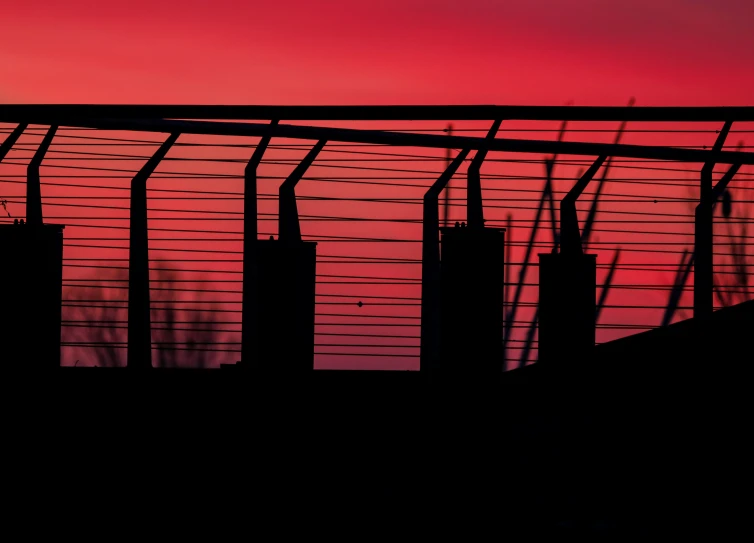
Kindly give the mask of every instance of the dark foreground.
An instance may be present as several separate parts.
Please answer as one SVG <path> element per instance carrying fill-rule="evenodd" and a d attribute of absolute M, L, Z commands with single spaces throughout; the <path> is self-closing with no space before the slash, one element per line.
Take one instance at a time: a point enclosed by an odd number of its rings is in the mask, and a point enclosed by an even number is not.
<path fill-rule="evenodd" d="M 579 534 L 634 535 L 726 533 L 748 516 L 746 493 L 749 482 L 748 438 L 751 408 L 747 371 L 730 360 L 669 361 L 666 371 L 648 366 L 634 372 L 615 364 L 556 372 L 534 366 L 504 375 L 498 382 L 431 381 L 416 373 L 316 372 L 305 379 L 245 372 L 160 370 L 144 373 L 118 369 L 63 369 L 42 379 L 20 374 L 4 379 L 8 434 L 6 488 L 20 509 L 38 511 L 44 502 L 69 522 L 89 524 L 97 517 L 134 529 L 146 522 L 170 520 L 173 529 L 213 538 L 238 525 L 246 536 L 271 527 L 279 534 L 329 537 L 340 531 L 357 540 L 376 535 L 489 535 L 496 537 L 523 532 L 530 535 Z"/>
<path fill-rule="evenodd" d="M 419 373 L 319 371 L 300 377 L 231 370 L 153 370 L 144 372 L 101 368 L 64 368 L 42 375 L 6 370 L 3 376 L 3 483 L 6 519 L 20 521 L 24 531 L 50 529 L 59 536 L 79 537 L 86 531 L 105 541 L 120 536 L 162 540 L 187 535 L 210 541 L 226 535 L 326 539 L 342 533 L 350 540 L 438 536 L 464 541 L 474 537 L 636 536 L 723 536 L 749 533 L 751 390 L 753 302 L 716 313 L 714 321 L 698 326 L 690 321 L 599 347 L 592 363 L 566 358 L 557 366 L 534 365 L 489 379 L 430 379 Z"/>

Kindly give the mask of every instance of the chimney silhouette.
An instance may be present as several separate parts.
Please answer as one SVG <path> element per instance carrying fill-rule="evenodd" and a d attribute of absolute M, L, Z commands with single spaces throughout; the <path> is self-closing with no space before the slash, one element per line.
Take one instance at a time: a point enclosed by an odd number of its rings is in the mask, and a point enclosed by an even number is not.
<path fill-rule="evenodd" d="M 257 334 L 256 347 L 257 359 L 249 361 L 255 368 L 267 371 L 304 372 L 313 370 L 314 360 L 315 281 L 316 275 L 316 243 L 298 240 L 270 239 L 256 241 L 256 290 Z"/>
<path fill-rule="evenodd" d="M 539 254 L 539 363 L 549 365 L 572 361 L 582 362 L 591 359 L 595 344 L 596 307 L 596 255 L 587 254 L 583 252 L 575 202 L 607 158 L 601 155 L 587 170 L 560 203 L 560 252 Z"/>
<path fill-rule="evenodd" d="M 503 372 L 503 333 L 505 250 L 505 229 L 485 228 L 480 173 L 480 168 L 487 154 L 486 150 L 479 150 L 471 161 L 467 173 L 467 223 L 456 223 L 454 227 L 441 227 L 440 290 L 441 294 L 440 313 L 440 348 L 439 367 L 444 375 L 497 375 Z M 494 139 L 502 121 L 495 121 L 487 135 L 487 140 Z"/>
<path fill-rule="evenodd" d="M 60 367 L 63 240 L 63 225 L 45 225 L 43 221 L 39 168 L 57 130 L 56 126 L 51 125 L 27 167 L 26 200 L 26 219 L 14 220 L 13 224 L 0 224 L 0 244 L 4 259 L 0 269 L 0 283 L 3 287 L 2 310 L 0 314 L 0 350 L 4 363 L 36 370 L 51 369 Z M 20 124 L 0 146 L 0 162 L 26 128 L 27 124 Z"/>
<path fill-rule="evenodd" d="M 240 366 L 266 371 L 300 373 L 314 370 L 314 334 L 316 267 L 316 243 L 302 241 L 296 200 L 295 187 L 327 142 L 323 140 L 316 144 L 279 188 L 279 237 L 276 241 L 272 235 L 268 240 L 246 239 L 244 243 L 244 291 L 242 357 Z M 245 197 L 249 205 L 245 217 L 245 235 L 256 236 L 256 169 L 269 142 L 269 136 L 247 166 Z"/>
<path fill-rule="evenodd" d="M 22 222 L 0 225 L 0 244 L 3 254 L 3 262 L 0 266 L 0 282 L 3 286 L 2 307 L 0 314 L 0 352 L 6 367 L 22 367 L 35 370 L 45 370 L 60 367 L 63 239 L 63 225 L 36 225 Z"/>
<path fill-rule="evenodd" d="M 440 366 L 443 373 L 454 375 L 496 375 L 503 372 L 503 311 L 505 230 L 480 227 L 469 227 L 456 223 L 455 227 L 441 228 L 441 349 Z"/>

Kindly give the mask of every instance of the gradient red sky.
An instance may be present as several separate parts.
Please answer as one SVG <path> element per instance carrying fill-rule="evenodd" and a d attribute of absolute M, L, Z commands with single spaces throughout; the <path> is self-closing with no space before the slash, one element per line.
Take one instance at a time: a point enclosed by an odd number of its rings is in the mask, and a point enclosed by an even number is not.
<path fill-rule="evenodd" d="M 0 101 L 8 103 L 51 102 L 88 103 L 277 103 L 282 104 L 431 103 L 560 104 L 572 99 L 578 104 L 625 104 L 629 96 L 637 96 L 637 105 L 751 105 L 754 94 L 754 3 L 749 0 L 639 0 L 629 1 L 579 0 L 474 0 L 286 1 L 264 2 L 225 0 L 39 0 L 4 3 L 0 20 Z"/>
<path fill-rule="evenodd" d="M 519 0 L 284 1 L 268 2 L 221 0 L 32 0 L 2 6 L 0 21 L 0 103 L 414 104 L 532 104 L 625 105 L 633 95 L 640 105 L 754 105 L 754 0 Z M 320 243 L 318 273 L 411 276 L 419 267 L 326 264 L 321 255 L 366 254 L 419 258 L 418 245 L 344 247 L 344 243 Z M 96 254 L 125 258 L 124 232 L 78 228 L 68 221 L 66 258 Z M 45 217 L 107 215 L 112 211 L 70 207 L 71 190 L 45 188 Z M 384 196 L 385 186 L 304 183 L 298 194 Z M 417 223 L 349 224 L 352 235 L 420 236 Z M 415 367 L 415 361 L 338 358 L 318 360 L 318 367 L 358 366 Z M 300 213 L 353 216 L 352 202 L 337 204 L 303 201 Z M 609 310 L 606 320 L 623 324 L 632 322 L 659 323 L 659 312 Z M 38 139 L 30 149 L 14 151 L 3 175 L 19 177 Z M 78 243 L 93 235 L 111 235 L 121 249 L 110 253 Z M 305 235 L 342 234 L 339 223 L 305 222 Z M 55 181 L 59 165 L 73 166 L 70 156 L 46 157 L 43 174 Z M 663 133 L 651 141 L 656 144 L 712 144 L 714 133 L 690 142 Z M 23 191 L 21 184 L 5 183 L 2 188 L 16 216 Z M 409 215 L 419 207 L 372 207 L 362 203 L 364 213 Z M 663 259 L 661 253 L 631 253 L 628 248 L 621 264 Z M 216 201 L 209 213 L 241 213 L 241 199 L 229 203 Z M 627 289 L 611 295 L 610 303 L 636 305 L 636 295 Z M 488 160 L 484 173 L 516 174 L 513 166 Z M 222 166 L 224 174 L 241 175 L 246 154 L 232 156 L 240 162 Z M 416 311 L 416 307 L 381 307 L 369 305 L 374 315 Z M 119 183 L 105 174 L 101 180 L 82 169 L 80 183 Z M 216 190 L 239 191 L 238 178 L 212 182 Z M 521 251 L 530 231 L 518 228 L 510 237 Z M 347 175 L 332 165 L 317 165 L 317 175 Z M 175 183 L 168 178 L 150 180 L 152 188 L 176 189 Z M 665 291 L 641 298 L 640 302 L 665 304 Z M 165 218 L 150 216 L 150 227 L 182 224 Z M 506 204 L 486 213 L 488 219 L 503 221 Z M 429 163 L 415 166 L 432 178 L 440 164 Z M 424 189 L 393 189 L 398 196 L 421 196 Z M 623 185 L 614 192 L 647 191 L 647 185 Z M 647 143 L 646 135 L 627 134 L 625 143 Z M 612 231 L 601 239 L 622 244 L 627 238 Z M 287 167 L 269 165 L 263 175 L 282 175 Z M 262 200 L 259 211 L 277 212 L 273 200 Z M 279 180 L 271 179 L 259 192 L 274 193 Z M 673 277 L 660 274 L 648 282 L 669 284 Z M 531 216 L 532 207 L 516 211 L 516 220 Z M 558 167 L 567 184 L 577 173 Z M 524 298 L 532 303 L 522 318 L 528 323 L 536 298 Z M 543 175 L 538 164 L 520 175 Z M 153 253 L 164 245 L 153 230 Z M 270 214 L 263 223 L 262 231 L 275 229 Z M 174 208 L 194 209 L 189 201 L 169 204 Z M 644 175 L 631 170 L 616 170 L 616 176 Z M 521 190 L 510 195 L 514 207 L 524 195 Z M 221 248 L 240 251 L 239 239 Z M 344 333 L 326 321 L 318 328 Z M 670 251 L 664 257 L 675 265 L 679 255 Z M 123 201 L 113 201 L 125 222 Z M 360 339 L 335 338 L 349 346 Z M 617 281 L 637 281 L 629 272 Z M 343 312 L 323 304 L 318 311 Z M 194 172 L 211 166 L 193 163 Z M 321 289 L 343 289 L 334 282 Z M 170 207 L 155 199 L 154 208 Z M 168 163 L 167 170 L 179 168 L 180 163 Z M 176 259 L 179 252 L 157 256 Z M 614 134 L 591 135 L 611 140 Z M 233 223 L 226 222 L 216 228 L 229 229 Z M 605 254 L 600 262 L 607 263 L 612 254 Z M 402 289 L 404 296 L 420 293 Z"/>

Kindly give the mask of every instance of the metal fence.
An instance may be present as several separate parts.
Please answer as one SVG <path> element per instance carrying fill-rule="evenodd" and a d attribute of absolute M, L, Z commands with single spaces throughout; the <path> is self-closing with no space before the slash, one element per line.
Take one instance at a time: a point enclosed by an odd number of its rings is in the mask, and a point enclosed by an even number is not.
<path fill-rule="evenodd" d="M 509 369 L 537 361 L 538 253 L 550 252 L 559 243 L 559 203 L 600 153 L 609 156 L 577 202 L 582 245 L 598 257 L 598 344 L 690 317 L 693 309 L 695 209 L 700 202 L 700 175 L 708 154 L 682 154 L 687 151 L 712 151 L 725 121 L 733 121 L 715 161 L 714 182 L 735 167 L 726 189 L 716 192 L 714 208 L 714 304 L 717 308 L 752 299 L 754 170 L 751 159 L 754 123 L 750 109 L 669 109 L 663 114 L 640 108 L 619 108 L 592 114 L 590 108 L 521 108 L 517 116 L 501 110 L 411 109 L 366 108 L 369 114 L 352 115 L 347 108 L 290 108 L 290 121 L 281 121 L 256 169 L 258 237 L 278 236 L 279 186 L 321 140 L 325 142 L 295 188 L 302 238 L 317 243 L 315 367 L 419 370 L 421 325 L 423 212 L 425 194 L 455 158 L 458 167 L 439 199 L 439 225 L 467 221 L 467 169 L 496 118 L 503 119 L 480 168 L 485 225 L 506 228 L 505 365 Z M 279 110 L 252 109 L 247 117 L 232 109 L 144 110 L 31 109 L 0 106 L 0 139 L 12 144 L 0 164 L 0 196 L 4 223 L 26 218 L 27 176 L 37 155 L 44 222 L 65 225 L 62 364 L 121 366 L 126 362 L 131 181 L 173 132 L 181 133 L 151 174 L 147 184 L 153 363 L 157 365 L 211 367 L 240 360 L 241 344 L 245 170 L 261 138 L 234 132 L 246 126 L 265 127 L 271 119 L 287 119 Z M 39 150 L 46 136 L 50 147 L 40 156 Z"/>

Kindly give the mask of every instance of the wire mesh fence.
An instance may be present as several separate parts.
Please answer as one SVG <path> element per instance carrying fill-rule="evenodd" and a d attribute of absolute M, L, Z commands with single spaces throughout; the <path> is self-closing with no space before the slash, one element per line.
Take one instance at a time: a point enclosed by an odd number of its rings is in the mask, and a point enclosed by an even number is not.
<path fill-rule="evenodd" d="M 422 211 L 424 194 L 460 150 L 328 142 L 296 188 L 302 239 L 317 242 L 315 368 L 418 369 L 420 340 Z M 147 182 L 153 358 L 158 366 L 212 367 L 240 360 L 244 169 L 260 138 L 182 134 Z M 60 126 L 40 168 L 44 222 L 65 225 L 63 326 L 63 365 L 124 366 L 126 349 L 130 189 L 131 179 L 164 140 L 164 135 L 142 132 L 76 128 Z M 597 323 L 598 344 L 691 316 L 695 209 L 699 199 L 699 164 L 613 157 L 578 200 L 577 206 L 585 250 L 597 254 L 597 292 L 601 307 Z M 558 240 L 558 204 L 593 158 L 560 154 L 553 163 L 548 189 L 547 156 L 489 151 L 481 170 L 485 225 L 506 228 L 505 356 L 508 370 L 537 360 L 538 253 L 551 252 Z M 715 210 L 714 242 L 715 306 L 719 308 L 752 299 L 754 168 L 742 166 Z M 278 236 L 278 187 L 316 142 L 274 137 L 258 169 L 258 220 L 260 237 Z M 31 124 L 0 164 L 0 198 L 4 223 L 25 217 L 26 169 L 48 128 Z M 709 150 L 715 142 L 722 123 L 646 122 L 629 122 L 620 135 L 620 143 Z M 504 121 L 499 131 L 500 137 L 615 143 L 620 122 L 569 122 L 533 121 Z M 323 126 L 416 133 L 485 136 L 491 122 L 438 120 L 434 121 L 342 121 L 317 124 Z M 471 156 L 453 177 L 441 198 L 441 223 L 466 222 L 466 172 Z M 726 141 L 725 150 L 750 150 L 754 122 L 735 123 Z M 0 123 L 0 138 L 5 138 L 17 125 Z M 715 167 L 715 180 L 727 170 L 726 164 Z"/>

